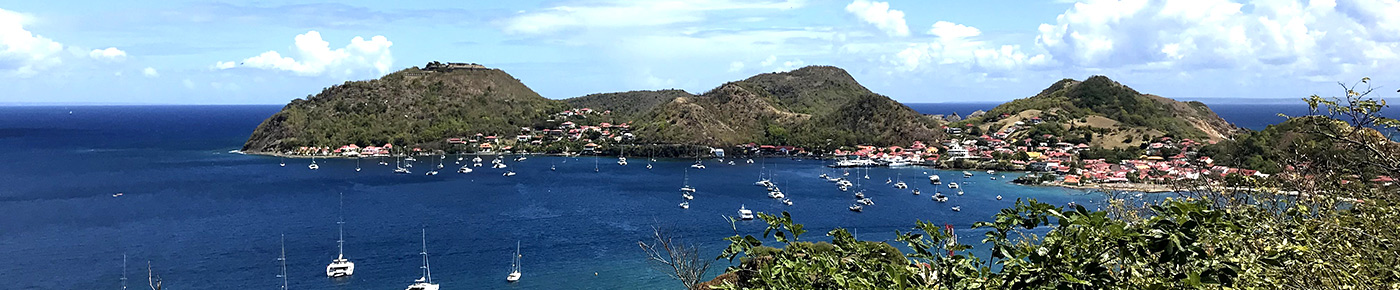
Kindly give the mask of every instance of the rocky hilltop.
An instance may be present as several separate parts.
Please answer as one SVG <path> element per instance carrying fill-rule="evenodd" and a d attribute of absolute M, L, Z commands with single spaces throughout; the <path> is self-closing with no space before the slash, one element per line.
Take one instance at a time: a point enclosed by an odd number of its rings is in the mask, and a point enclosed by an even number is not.
<path fill-rule="evenodd" d="M 1055 132 L 1059 135 L 1077 136 L 1077 140 L 1095 147 L 1119 148 L 1137 146 L 1147 139 L 1167 136 L 1218 141 L 1228 139 L 1241 130 L 1220 117 L 1204 104 L 1196 101 L 1182 102 L 1154 95 L 1144 94 L 1104 76 L 1094 76 L 1082 81 L 1067 79 L 1058 81 L 1034 96 L 1005 103 L 981 116 L 965 120 L 987 135 L 1000 132 L 1009 135 L 1002 138 L 1024 138 L 1026 134 Z M 1017 122 L 1029 127 L 1043 123 L 1058 125 L 1059 129 L 1042 126 L 1034 130 L 1023 130 L 1007 133 Z"/>

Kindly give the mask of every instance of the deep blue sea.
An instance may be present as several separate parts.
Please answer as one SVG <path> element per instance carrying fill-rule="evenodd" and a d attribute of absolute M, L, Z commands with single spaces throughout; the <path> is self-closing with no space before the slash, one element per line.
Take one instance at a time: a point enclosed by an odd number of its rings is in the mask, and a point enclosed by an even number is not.
<path fill-rule="evenodd" d="M 864 187 L 876 203 L 861 214 L 848 211 L 852 198 L 816 176 L 829 171 L 819 162 L 770 158 L 754 164 L 724 165 L 708 159 L 708 170 L 686 170 L 693 160 L 660 160 L 648 171 L 645 158 L 633 157 L 630 166 L 617 166 L 614 159 L 538 157 L 508 164 L 519 176 L 501 177 L 502 169 L 479 168 L 471 174 L 453 173 L 454 159 L 438 177 L 421 175 L 431 162 L 417 162 L 414 175 L 393 175 L 390 168 L 367 159 L 357 173 L 355 160 L 320 160 L 321 170 L 307 170 L 308 160 L 287 160 L 287 167 L 278 167 L 279 158 L 227 153 L 240 147 L 254 127 L 281 106 L 44 106 L 40 107 L 0 107 L 0 211 L 0 277 L 5 289 L 117 289 L 122 275 L 122 254 L 128 255 L 130 286 L 143 286 L 146 262 L 164 279 L 167 289 L 271 289 L 278 286 L 279 237 L 285 235 L 290 284 L 292 289 L 401 289 L 420 276 L 419 229 L 426 229 L 434 280 L 447 289 L 680 289 L 679 283 L 648 267 L 636 243 L 649 235 L 653 226 L 667 227 L 704 246 L 707 255 L 716 255 L 732 231 L 722 216 L 733 215 L 741 205 L 760 212 L 788 211 L 811 231 L 804 239 L 822 240 L 824 232 L 838 226 L 850 228 L 865 240 L 890 240 L 896 230 L 909 230 L 917 219 L 955 225 L 964 241 L 980 240 L 981 232 L 968 229 L 974 221 L 985 220 L 1017 198 L 1033 198 L 1056 204 L 1099 200 L 1098 195 L 1068 189 L 1017 186 L 1006 183 L 1018 174 L 994 181 L 981 174 L 966 180 L 957 173 L 915 168 L 873 168 Z M 355 276 L 333 281 L 324 276 L 325 265 L 335 257 L 339 194 L 343 194 L 347 257 L 358 265 Z M 1249 106 L 1214 108 L 1228 120 L 1258 129 L 1276 113 Z M 763 189 L 752 185 L 766 167 L 795 204 L 789 207 L 767 198 Z M 923 113 L 969 112 L 992 108 L 990 104 L 910 104 Z M 522 244 L 524 280 L 515 284 L 504 283 L 516 241 Z M 964 197 L 927 183 L 928 173 L 964 184 Z M 698 191 L 688 210 L 676 207 L 686 173 Z M 925 193 L 918 197 L 883 183 L 887 178 L 900 177 Z M 739 233 L 761 235 L 762 222 L 739 222 Z M 931 193 L 940 189 L 953 198 L 947 205 L 930 201 Z M 716 264 L 711 275 L 718 274 L 726 264 Z"/>

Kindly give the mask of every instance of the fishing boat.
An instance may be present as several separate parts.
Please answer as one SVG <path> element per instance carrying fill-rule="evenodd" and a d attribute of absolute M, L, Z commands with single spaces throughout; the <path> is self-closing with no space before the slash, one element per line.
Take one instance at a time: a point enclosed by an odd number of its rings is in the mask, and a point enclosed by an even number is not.
<path fill-rule="evenodd" d="M 508 275 L 506 279 L 507 282 L 515 282 L 519 281 L 522 275 L 521 270 L 521 263 L 520 244 L 518 240 L 517 246 L 517 250 L 513 256 L 512 266 L 511 271 Z"/>
<path fill-rule="evenodd" d="M 353 275 L 355 264 L 349 260 L 345 258 L 343 253 L 344 237 L 343 225 L 344 225 L 343 216 L 337 223 L 339 228 L 339 239 L 337 240 L 338 248 L 338 256 L 326 267 L 326 275 L 332 278 L 345 277 Z M 343 212 L 343 193 L 342 195 L 341 207 Z"/>
<path fill-rule="evenodd" d="M 423 250 L 419 253 L 423 256 L 423 274 L 420 278 L 415 280 L 406 290 L 438 290 L 440 286 L 439 284 L 432 283 L 430 269 L 428 261 L 428 253 L 426 249 L 426 231 L 424 228 L 422 235 Z"/>
<path fill-rule="evenodd" d="M 738 210 L 739 215 L 740 220 L 751 220 L 755 217 L 754 216 L 753 212 L 745 207 L 745 206 L 741 204 L 741 208 L 742 209 Z"/>

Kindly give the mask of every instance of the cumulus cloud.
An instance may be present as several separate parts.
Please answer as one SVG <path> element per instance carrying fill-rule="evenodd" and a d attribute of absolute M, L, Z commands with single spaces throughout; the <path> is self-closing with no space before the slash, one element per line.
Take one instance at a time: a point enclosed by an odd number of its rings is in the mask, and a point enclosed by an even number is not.
<path fill-rule="evenodd" d="M 32 76 L 40 70 L 57 65 L 61 63 L 60 52 L 65 48 L 62 44 L 47 38 L 32 33 L 23 27 L 31 20 L 25 15 L 0 8 L 0 73 L 8 73 L 23 77 Z"/>
<path fill-rule="evenodd" d="M 856 0 L 845 7 L 846 11 L 853 14 L 863 21 L 873 25 L 883 31 L 888 35 L 901 37 L 910 35 L 909 29 L 905 19 L 905 14 L 899 10 L 890 9 L 889 3 L 885 2 L 874 2 L 866 0 Z"/>
<path fill-rule="evenodd" d="M 146 67 L 146 68 L 142 70 L 142 74 L 147 77 L 152 77 L 152 78 L 160 76 L 157 70 L 151 67 Z"/>
<path fill-rule="evenodd" d="M 729 72 L 737 72 L 743 70 L 745 66 L 745 63 L 741 61 L 735 61 L 730 63 Z"/>
<path fill-rule="evenodd" d="M 1146 67 L 1192 69 L 1226 68 L 1235 69 L 1250 68 L 1262 71 L 1286 72 L 1303 76 L 1330 76 L 1356 69 L 1381 69 L 1400 65 L 1400 20 L 1390 16 L 1400 14 L 1400 2 L 1380 0 L 1327 1 L 1258 1 L 1240 3 L 1224 0 L 1175 1 L 1144 0 L 1140 1 L 1090 1 L 1078 3 L 1057 18 L 1055 24 L 1041 24 L 1035 42 L 1057 61 L 1071 67 L 1110 68 L 1135 68 Z"/>
<path fill-rule="evenodd" d="M 125 60 L 127 53 L 121 50 L 114 47 L 110 47 L 105 49 L 95 49 L 89 52 L 88 56 L 94 59 L 105 61 L 113 62 L 117 62 Z"/>
<path fill-rule="evenodd" d="M 383 36 L 374 36 L 368 40 L 358 36 L 351 39 L 349 44 L 343 48 L 331 49 L 329 42 L 324 41 L 318 31 L 311 31 L 294 37 L 294 50 L 289 57 L 275 51 L 269 51 L 243 60 L 237 64 L 231 61 L 216 62 L 213 67 L 217 69 L 229 69 L 237 67 L 244 67 L 292 72 L 298 75 L 309 76 L 331 75 L 341 77 L 363 74 L 369 69 L 380 75 L 387 74 L 390 70 L 394 59 L 390 51 L 391 42 Z"/>
<path fill-rule="evenodd" d="M 574 6 L 562 5 L 535 12 L 522 12 L 504 21 L 504 32 L 520 34 L 541 34 L 581 28 L 653 27 L 681 23 L 693 23 L 706 19 L 705 13 L 738 10 L 787 10 L 801 7 L 805 4 L 805 0 L 761 1 L 714 0 L 680 1 L 657 1 L 607 0 L 584 6 Z"/>
<path fill-rule="evenodd" d="M 941 38 L 964 38 L 977 36 L 981 34 L 980 30 L 974 27 L 954 23 L 945 21 L 937 21 L 928 32 L 928 34 L 937 36 Z"/>
<path fill-rule="evenodd" d="M 945 21 L 937 21 L 927 33 L 938 37 L 931 43 L 912 43 L 888 60 L 900 71 L 912 71 L 940 66 L 953 66 L 973 72 L 987 74 L 1002 74 L 1035 66 L 1045 65 L 1048 61 L 1048 57 L 1042 54 L 1027 53 L 1019 45 L 994 45 L 973 38 L 982 34 L 979 28 Z"/>

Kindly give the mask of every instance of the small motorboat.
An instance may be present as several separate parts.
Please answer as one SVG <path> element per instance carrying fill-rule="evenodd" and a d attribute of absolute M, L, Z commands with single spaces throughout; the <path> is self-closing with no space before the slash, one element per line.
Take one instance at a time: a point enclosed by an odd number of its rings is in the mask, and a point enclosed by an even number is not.
<path fill-rule="evenodd" d="M 952 211 L 956 212 L 960 212 L 960 206 L 954 206 L 950 209 L 952 209 Z"/>
<path fill-rule="evenodd" d="M 120 192 L 113 194 L 112 197 L 119 197 L 124 195 L 124 193 Z"/>
<path fill-rule="evenodd" d="M 753 212 L 742 205 L 740 210 L 738 210 L 740 220 L 751 220 L 755 217 L 754 216 Z"/>
<path fill-rule="evenodd" d="M 952 189 L 958 189 L 959 187 L 958 183 L 954 182 L 950 182 L 948 185 L 949 188 Z"/>
<path fill-rule="evenodd" d="M 961 195 L 960 196 L 964 194 L 964 191 L 960 190 L 957 193 L 957 195 Z"/>
<path fill-rule="evenodd" d="M 1002 200 L 1002 196 L 1001 195 L 997 195 L 996 198 L 996 200 Z"/>
<path fill-rule="evenodd" d="M 697 163 L 690 166 L 691 168 L 700 169 L 704 169 L 705 167 L 704 165 L 700 163 Z"/>
<path fill-rule="evenodd" d="M 516 173 L 512 171 L 507 171 L 503 173 L 503 176 L 509 177 L 517 175 L 516 174 Z"/>

